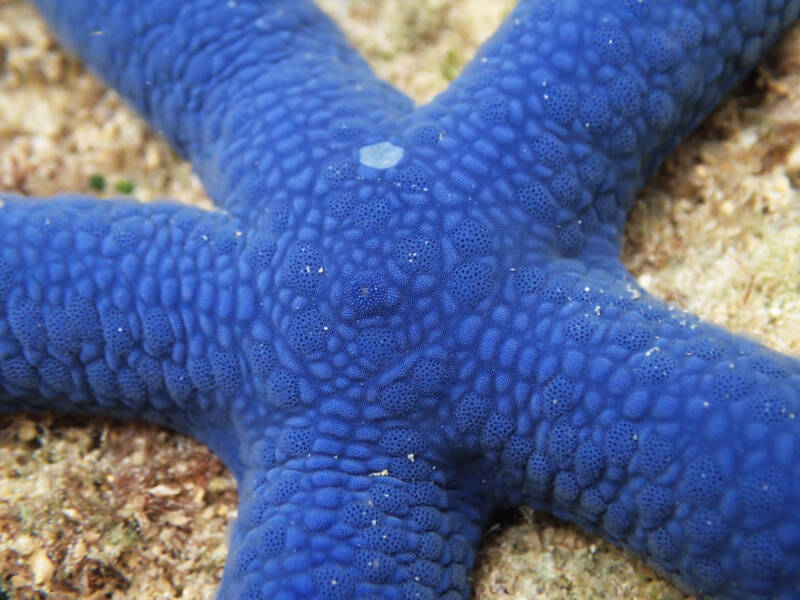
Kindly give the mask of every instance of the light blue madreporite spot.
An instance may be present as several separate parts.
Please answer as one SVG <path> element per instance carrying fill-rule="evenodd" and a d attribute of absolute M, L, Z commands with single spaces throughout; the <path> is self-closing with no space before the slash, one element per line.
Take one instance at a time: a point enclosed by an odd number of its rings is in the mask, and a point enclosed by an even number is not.
<path fill-rule="evenodd" d="M 396 166 L 402 159 L 404 155 L 403 149 L 388 142 L 384 141 L 366 146 L 361 148 L 359 152 L 360 163 L 365 166 L 377 169 L 387 169 Z"/>
<path fill-rule="evenodd" d="M 72 195 L 39 201 L 8 194 L 0 198 L 0 412 L 52 410 L 144 419 L 192 434 L 220 454 L 237 478 L 241 501 L 219 597 L 256 600 L 466 600 L 476 545 L 494 509 L 525 504 L 577 523 L 632 551 L 691 594 L 723 598 L 797 599 L 800 588 L 800 363 L 672 309 L 639 288 L 618 261 L 621 233 L 635 194 L 662 160 L 798 17 L 799 0 L 522 0 L 472 64 L 435 100 L 421 108 L 375 77 L 328 18 L 308 0 L 36 0 L 60 38 L 144 114 L 195 167 L 220 210 L 214 213 L 167 203 L 106 202 Z"/>

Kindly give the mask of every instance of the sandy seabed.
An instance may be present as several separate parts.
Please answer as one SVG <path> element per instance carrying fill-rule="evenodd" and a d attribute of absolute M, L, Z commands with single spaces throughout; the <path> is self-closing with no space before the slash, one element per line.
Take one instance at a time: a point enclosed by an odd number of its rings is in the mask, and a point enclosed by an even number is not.
<path fill-rule="evenodd" d="M 235 483 L 219 460 L 191 439 L 151 426 L 109 420 L 21 416 L 0 418 L 0 599 L 212 598 L 225 561 L 227 531 L 236 513 Z M 800 63 L 800 33 L 796 27 L 734 94 L 675 152 L 649 184 L 631 214 L 622 258 L 646 288 L 656 295 L 726 327 L 746 333 L 783 352 L 800 354 Z M 67 191 L 94 193 L 102 180 L 106 196 L 130 195 L 145 201 L 165 197 L 202 206 L 210 205 L 191 169 L 112 92 L 83 70 L 79 62 L 61 52 L 28 1 L 0 0 L 0 188 L 34 196 Z M 605 542 L 545 515 L 526 510 L 503 515 L 485 536 L 473 580 L 475 600 L 646 598 L 674 600 L 686 597 L 639 562 Z M 515 0 L 326 0 L 319 3 L 337 20 L 379 73 L 422 103 L 446 86 L 513 5 Z"/>

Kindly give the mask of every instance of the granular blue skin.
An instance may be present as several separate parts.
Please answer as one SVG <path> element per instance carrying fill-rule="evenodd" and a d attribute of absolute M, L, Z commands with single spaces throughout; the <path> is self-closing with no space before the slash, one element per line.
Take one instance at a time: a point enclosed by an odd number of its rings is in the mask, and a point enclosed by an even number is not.
<path fill-rule="evenodd" d="M 51 410 L 143 419 L 194 435 L 219 454 L 237 477 L 241 502 L 219 598 L 282 600 L 465 600 L 477 542 L 494 509 L 525 504 L 568 519 L 630 550 L 692 594 L 724 598 L 797 598 L 800 577 L 800 363 L 653 300 L 626 272 L 617 258 L 626 214 L 647 176 L 798 16 L 800 1 L 523 0 L 450 89 L 422 108 L 375 78 L 332 23 L 307 0 L 77 0 L 36 2 L 62 39 L 146 116 L 194 165 L 220 210 L 208 212 L 171 204 L 110 203 L 72 196 L 38 200 L 0 194 L 0 412 Z"/>

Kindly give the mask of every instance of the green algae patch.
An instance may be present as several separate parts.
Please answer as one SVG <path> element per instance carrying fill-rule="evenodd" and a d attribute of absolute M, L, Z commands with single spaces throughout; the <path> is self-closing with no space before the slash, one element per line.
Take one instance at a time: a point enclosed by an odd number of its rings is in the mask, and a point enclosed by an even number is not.
<path fill-rule="evenodd" d="M 106 178 L 101 174 L 94 174 L 89 177 L 88 184 L 90 189 L 97 192 L 101 192 L 105 191 L 107 184 Z"/>
<path fill-rule="evenodd" d="M 130 180 L 124 179 L 119 181 L 115 185 L 115 190 L 120 193 L 125 194 L 131 194 L 134 190 L 134 183 Z"/>

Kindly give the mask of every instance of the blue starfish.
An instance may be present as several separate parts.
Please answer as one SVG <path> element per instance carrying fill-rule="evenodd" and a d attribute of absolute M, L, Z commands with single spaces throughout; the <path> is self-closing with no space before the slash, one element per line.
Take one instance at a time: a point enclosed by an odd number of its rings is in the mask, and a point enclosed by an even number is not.
<path fill-rule="evenodd" d="M 129 99 L 194 165 L 220 210 L 212 212 L 165 204 L 107 203 L 73 196 L 40 201 L 5 195 L 0 201 L 0 412 L 53 410 L 144 419 L 193 435 L 220 455 L 238 479 L 241 504 L 219 596 L 245 599 L 466 599 L 475 545 L 494 508 L 524 504 L 554 513 L 633 551 L 690 593 L 722 597 L 793 598 L 800 585 L 800 432 L 796 423 L 800 364 L 650 299 L 616 258 L 626 214 L 645 178 L 798 16 L 800 1 L 757 0 L 688 2 L 523 0 L 456 83 L 430 104 L 415 109 L 407 98 L 374 78 L 331 22 L 307 0 L 37 1 L 61 38 Z"/>

